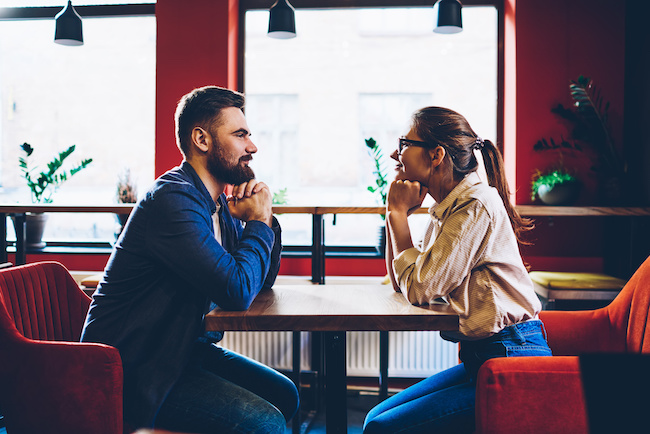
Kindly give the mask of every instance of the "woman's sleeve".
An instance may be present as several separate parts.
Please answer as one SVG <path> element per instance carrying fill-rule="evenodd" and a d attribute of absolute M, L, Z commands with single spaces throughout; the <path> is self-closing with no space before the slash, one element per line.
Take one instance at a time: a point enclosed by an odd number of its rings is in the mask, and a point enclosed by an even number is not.
<path fill-rule="evenodd" d="M 431 304 L 435 299 L 445 296 L 458 287 L 468 277 L 480 258 L 491 232 L 492 220 L 484 206 L 478 200 L 471 200 L 454 208 L 451 215 L 444 220 L 436 239 L 421 251 L 416 248 L 407 249 L 395 258 L 393 265 L 400 289 L 412 304 Z"/>

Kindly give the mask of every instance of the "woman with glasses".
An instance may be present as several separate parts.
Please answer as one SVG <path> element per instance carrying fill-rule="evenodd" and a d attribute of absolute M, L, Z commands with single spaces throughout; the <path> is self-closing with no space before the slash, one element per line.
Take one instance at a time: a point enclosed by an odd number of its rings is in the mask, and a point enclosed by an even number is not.
<path fill-rule="evenodd" d="M 530 356 L 551 356 L 543 326 L 538 317 L 541 307 L 519 251 L 523 233 L 533 228 L 532 222 L 521 217 L 510 202 L 501 154 L 491 141 L 481 139 L 472 129 L 464 117 L 451 110 L 438 107 L 426 107 L 413 114 L 410 130 L 391 157 L 397 161 L 396 178 L 389 188 L 386 213 L 387 233 L 387 269 L 395 290 L 401 292 L 412 304 L 421 305 L 445 301 L 459 314 L 459 331 L 440 333 L 444 339 L 460 343 L 460 364 L 426 379 L 385 400 L 369 412 L 364 423 L 364 433 L 411 433 L 474 432 L 475 381 L 479 367 L 486 360 L 497 357 Z M 413 246 L 408 216 L 420 207 L 427 194 L 436 201 L 429 210 L 430 218 L 423 239 L 418 246 Z"/>

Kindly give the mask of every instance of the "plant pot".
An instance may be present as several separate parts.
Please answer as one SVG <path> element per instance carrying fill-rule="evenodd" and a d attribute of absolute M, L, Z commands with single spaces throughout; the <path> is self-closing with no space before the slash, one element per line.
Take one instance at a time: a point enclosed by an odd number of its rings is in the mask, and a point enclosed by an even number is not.
<path fill-rule="evenodd" d="M 26 213 L 25 218 L 25 240 L 26 238 L 25 246 L 27 250 L 42 250 L 47 244 L 41 240 L 44 232 L 45 226 L 48 219 L 48 215 L 43 213 Z M 15 217 L 13 220 L 14 224 L 14 228 L 16 228 Z M 17 228 L 15 232 L 18 232 Z"/>
<path fill-rule="evenodd" d="M 540 199 L 544 204 L 552 206 L 565 206 L 572 205 L 578 198 L 581 188 L 581 184 L 577 181 L 571 181 L 557 184 L 552 187 L 545 185 L 541 185 L 538 190 L 538 195 Z"/>

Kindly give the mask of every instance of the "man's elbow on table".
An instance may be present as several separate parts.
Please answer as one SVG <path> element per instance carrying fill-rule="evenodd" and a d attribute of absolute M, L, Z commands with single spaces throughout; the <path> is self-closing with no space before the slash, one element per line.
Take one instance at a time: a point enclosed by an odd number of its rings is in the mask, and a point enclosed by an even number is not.
<path fill-rule="evenodd" d="M 223 300 L 218 304 L 222 309 L 232 311 L 243 311 L 248 309 L 252 303 L 253 299 L 230 298 L 230 299 Z"/>

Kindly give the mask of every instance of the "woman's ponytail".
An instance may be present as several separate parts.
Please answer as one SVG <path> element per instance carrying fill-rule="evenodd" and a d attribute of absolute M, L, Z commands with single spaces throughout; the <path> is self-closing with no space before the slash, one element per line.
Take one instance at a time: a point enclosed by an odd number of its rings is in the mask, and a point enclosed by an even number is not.
<path fill-rule="evenodd" d="M 534 228 L 533 220 L 521 217 L 510 201 L 510 194 L 503 166 L 503 160 L 500 152 L 491 141 L 481 139 L 473 130 L 465 118 L 455 111 L 440 107 L 424 107 L 413 114 L 413 125 L 419 137 L 426 142 L 444 145 L 452 165 L 454 179 L 460 181 L 469 173 L 479 169 L 479 162 L 475 153 L 480 152 L 481 154 L 489 184 L 497 189 L 508 214 L 517 239 L 520 244 L 531 244 L 523 240 L 522 234 Z"/>
<path fill-rule="evenodd" d="M 531 244 L 522 239 L 522 234 L 534 228 L 534 224 L 532 219 L 524 218 L 519 214 L 510 200 L 510 193 L 505 174 L 503 160 L 501 154 L 494 144 L 488 140 L 481 140 L 484 144 L 480 149 L 488 179 L 489 184 L 498 190 L 510 219 L 511 223 L 517 239 L 521 244 Z"/>

